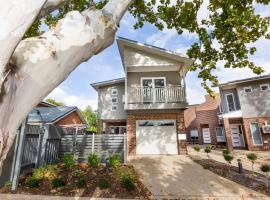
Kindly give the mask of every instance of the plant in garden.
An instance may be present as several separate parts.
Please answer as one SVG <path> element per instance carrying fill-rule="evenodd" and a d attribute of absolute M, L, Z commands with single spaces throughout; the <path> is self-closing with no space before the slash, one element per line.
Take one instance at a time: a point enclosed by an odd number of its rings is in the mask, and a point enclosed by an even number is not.
<path fill-rule="evenodd" d="M 134 180 L 133 177 L 128 174 L 124 174 L 126 175 L 123 175 L 121 179 L 123 187 L 128 191 L 130 191 L 134 190 L 135 186 L 134 184 Z"/>
<path fill-rule="evenodd" d="M 90 155 L 89 155 L 88 159 L 88 163 L 90 167 L 97 167 L 99 162 L 98 156 L 96 154 L 92 154 Z"/>
<path fill-rule="evenodd" d="M 7 188 L 11 188 L 12 184 L 12 182 L 10 181 L 6 181 L 4 184 L 5 187 Z"/>
<path fill-rule="evenodd" d="M 70 153 L 65 153 L 63 159 L 64 165 L 66 168 L 70 168 L 74 166 L 75 164 L 75 162 L 74 155 Z"/>
<path fill-rule="evenodd" d="M 102 178 L 101 180 L 100 178 L 99 185 L 100 190 L 101 189 L 105 189 L 109 188 L 109 183 L 107 179 Z"/>
<path fill-rule="evenodd" d="M 200 152 L 200 145 L 196 145 L 193 147 L 196 152 Z"/>
<path fill-rule="evenodd" d="M 76 185 L 78 188 L 82 188 L 86 186 L 86 179 L 85 179 L 83 171 L 79 170 L 75 170 L 73 174 L 76 179 Z"/>
<path fill-rule="evenodd" d="M 40 180 L 33 177 L 29 177 L 26 181 L 26 186 L 30 188 L 34 188 L 39 187 Z"/>
<path fill-rule="evenodd" d="M 59 172 L 59 170 L 57 166 L 55 165 L 47 165 L 49 166 L 37 168 L 33 169 L 33 172 L 32 177 L 39 180 L 46 179 L 50 181 L 54 179 L 58 176 Z"/>
<path fill-rule="evenodd" d="M 56 188 L 64 186 L 65 184 L 64 180 L 61 178 L 56 178 L 52 180 L 51 183 L 52 188 Z"/>
<path fill-rule="evenodd" d="M 260 168 L 261 170 L 261 171 L 265 173 L 266 181 L 266 186 L 268 189 L 268 184 L 269 186 L 268 181 L 268 174 L 270 171 L 270 165 L 268 164 L 263 164 L 263 166 L 262 164 Z"/>
<path fill-rule="evenodd" d="M 228 170 L 230 173 L 231 162 L 234 158 L 232 154 L 231 156 L 231 154 L 227 152 L 228 153 L 223 153 L 223 158 L 224 156 L 225 161 L 227 161 L 228 165 Z"/>
<path fill-rule="evenodd" d="M 210 154 L 212 150 L 212 146 L 210 145 L 206 145 L 204 150 L 207 155 L 208 160 L 209 158 L 209 152 Z"/>
<path fill-rule="evenodd" d="M 223 149 L 222 152 L 223 156 L 227 154 L 230 154 L 230 151 L 227 149 Z"/>
<path fill-rule="evenodd" d="M 119 155 L 112 155 L 114 156 L 110 156 L 109 159 L 109 166 L 113 168 L 118 168 L 119 167 L 121 163 L 121 159 Z"/>
<path fill-rule="evenodd" d="M 247 153 L 247 158 L 251 161 L 252 165 L 252 172 L 254 175 L 254 164 L 257 159 L 257 155 L 254 153 L 249 153 L 248 155 Z"/>

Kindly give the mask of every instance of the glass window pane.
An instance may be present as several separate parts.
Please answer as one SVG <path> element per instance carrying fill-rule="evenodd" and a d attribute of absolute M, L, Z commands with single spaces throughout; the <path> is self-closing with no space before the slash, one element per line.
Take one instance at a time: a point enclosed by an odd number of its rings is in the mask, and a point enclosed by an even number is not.
<path fill-rule="evenodd" d="M 230 94 L 226 96 L 228 106 L 228 110 L 231 111 L 235 111 L 236 109 L 235 108 L 234 99 L 232 94 Z"/>
<path fill-rule="evenodd" d="M 157 124 L 159 126 L 174 126 L 174 121 L 158 121 Z"/>
<path fill-rule="evenodd" d="M 153 80 L 155 81 L 155 86 L 156 88 L 163 87 L 165 86 L 165 82 L 164 79 L 157 79 Z"/>
<path fill-rule="evenodd" d="M 143 79 L 142 83 L 143 85 L 143 87 L 152 87 L 152 79 Z"/>
<path fill-rule="evenodd" d="M 216 128 L 216 135 L 220 137 L 223 137 L 223 129 L 221 127 L 217 127 L 219 128 Z"/>
<path fill-rule="evenodd" d="M 152 121 L 140 121 L 139 124 L 139 126 L 154 126 L 154 122 Z"/>
<path fill-rule="evenodd" d="M 262 140 L 260 132 L 259 125 L 256 123 L 251 123 L 251 132 L 253 140 L 253 142 L 255 145 L 259 145 L 262 144 Z"/>

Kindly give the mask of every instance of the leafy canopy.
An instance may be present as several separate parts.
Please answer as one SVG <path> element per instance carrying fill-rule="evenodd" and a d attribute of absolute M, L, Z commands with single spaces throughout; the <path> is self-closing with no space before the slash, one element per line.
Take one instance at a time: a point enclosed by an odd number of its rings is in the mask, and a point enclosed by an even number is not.
<path fill-rule="evenodd" d="M 53 99 L 49 98 L 45 100 L 47 101 L 46 102 L 50 103 L 56 106 L 65 106 L 65 104 L 61 102 L 59 102 Z"/>
<path fill-rule="evenodd" d="M 185 0 L 134 0 L 134 3 L 130 6 L 129 11 L 137 20 L 134 28 L 141 28 L 146 22 L 154 25 L 160 30 L 166 28 L 176 30 L 180 36 L 185 31 L 195 34 L 197 38 L 188 50 L 186 55 L 195 60 L 194 64 L 190 70 L 193 71 L 199 70 L 199 76 L 202 80 L 202 86 L 206 89 L 208 93 L 213 95 L 212 87 L 219 86 L 218 78 L 215 74 L 215 70 L 218 62 L 224 63 L 224 68 L 249 68 L 256 74 L 260 74 L 264 71 L 262 66 L 257 66 L 250 60 L 250 56 L 255 55 L 256 49 L 252 44 L 260 38 L 269 38 L 268 28 L 270 24 L 270 18 L 261 16 L 255 12 L 255 5 L 265 6 L 269 4 L 270 0 L 209 0 L 208 10 L 209 14 L 207 19 L 198 19 L 198 12 L 202 5 L 204 0 L 183 1 Z M 70 0 L 60 8 L 52 13 L 45 17 L 45 24 L 52 28 L 60 18 L 61 19 L 68 12 L 74 10 L 82 11 L 88 8 L 93 7 L 100 9 L 105 5 L 108 0 Z M 24 37 L 28 37 L 41 34 L 41 21 L 38 19 Z"/>
<path fill-rule="evenodd" d="M 83 116 L 87 122 L 88 126 L 88 131 L 95 132 L 97 132 L 97 113 L 90 107 L 92 106 L 88 106 L 83 110 L 81 112 Z"/>

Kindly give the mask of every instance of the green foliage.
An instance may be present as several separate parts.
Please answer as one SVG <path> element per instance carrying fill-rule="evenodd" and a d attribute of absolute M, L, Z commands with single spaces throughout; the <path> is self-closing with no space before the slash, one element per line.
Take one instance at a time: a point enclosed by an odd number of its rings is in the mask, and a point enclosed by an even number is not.
<path fill-rule="evenodd" d="M 129 176 L 131 175 L 125 174 L 127 175 L 123 175 L 121 179 L 123 187 L 128 191 L 131 191 L 135 189 L 134 181 L 133 177 Z"/>
<path fill-rule="evenodd" d="M 74 155 L 70 153 L 66 153 L 66 155 L 65 153 L 63 159 L 64 165 L 66 168 L 70 168 L 74 166 L 75 164 L 75 162 Z"/>
<path fill-rule="evenodd" d="M 257 155 L 254 153 L 249 153 L 248 155 L 247 153 L 247 157 L 253 164 L 257 159 Z"/>
<path fill-rule="evenodd" d="M 261 171 L 267 174 L 268 173 L 270 172 L 270 165 L 268 164 L 262 164 L 260 168 Z"/>
<path fill-rule="evenodd" d="M 99 184 L 99 188 L 101 189 L 105 189 L 109 188 L 109 183 L 107 179 L 100 179 Z"/>
<path fill-rule="evenodd" d="M 230 164 L 231 164 L 231 162 L 234 158 L 234 156 L 230 154 L 223 154 L 224 159 Z"/>
<path fill-rule="evenodd" d="M 32 176 L 34 179 L 41 180 L 45 179 L 50 180 L 50 181 L 54 179 L 58 176 L 59 172 L 59 170 L 56 165 L 47 165 L 49 166 L 37 168 L 33 169 L 33 172 Z"/>
<path fill-rule="evenodd" d="M 119 155 L 112 155 L 114 156 L 110 156 L 109 159 L 109 166 L 113 168 L 118 168 L 119 167 L 121 163 L 121 159 Z"/>
<path fill-rule="evenodd" d="M 26 186 L 30 188 L 35 188 L 39 187 L 39 184 L 40 180 L 33 177 L 29 177 L 26 181 Z"/>
<path fill-rule="evenodd" d="M 81 112 L 83 116 L 87 122 L 88 126 L 88 129 L 86 130 L 93 132 L 97 132 L 97 115 L 96 111 L 93 111 L 91 107 L 92 106 L 87 106 L 84 111 L 83 109 Z"/>
<path fill-rule="evenodd" d="M 195 151 L 198 152 L 200 151 L 200 146 L 199 145 L 195 145 L 194 148 Z"/>
<path fill-rule="evenodd" d="M 12 182 L 10 181 L 6 181 L 4 184 L 5 187 L 7 188 L 11 188 L 12 184 Z"/>
<path fill-rule="evenodd" d="M 73 174 L 76 179 L 76 185 L 78 188 L 82 188 L 86 186 L 86 179 L 85 179 L 83 171 L 79 170 L 75 170 Z"/>
<path fill-rule="evenodd" d="M 65 106 L 65 104 L 61 102 L 55 101 L 57 100 L 52 99 L 48 98 L 50 99 L 46 99 L 46 102 L 50 103 L 56 106 Z"/>
<path fill-rule="evenodd" d="M 96 154 L 92 154 L 90 155 L 89 155 L 88 159 L 88 163 L 90 167 L 97 167 L 99 162 L 98 156 Z"/>
<path fill-rule="evenodd" d="M 64 180 L 61 178 L 56 178 L 52 180 L 51 183 L 52 188 L 56 188 L 64 186 L 65 184 Z"/>
<path fill-rule="evenodd" d="M 211 152 L 212 148 L 212 146 L 210 145 L 206 145 L 204 150 L 205 152 L 205 153 L 209 154 Z"/>
<path fill-rule="evenodd" d="M 230 151 L 228 149 L 224 149 L 222 150 L 223 156 L 227 154 L 230 154 Z"/>

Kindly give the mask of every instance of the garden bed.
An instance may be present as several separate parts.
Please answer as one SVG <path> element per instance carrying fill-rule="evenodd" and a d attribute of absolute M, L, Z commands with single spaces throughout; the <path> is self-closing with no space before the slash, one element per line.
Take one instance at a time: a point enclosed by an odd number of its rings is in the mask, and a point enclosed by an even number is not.
<path fill-rule="evenodd" d="M 195 156 L 191 156 L 192 160 L 197 163 L 201 165 L 205 169 L 207 169 L 223 177 L 235 182 L 252 189 L 258 192 L 260 192 L 269 196 L 270 196 L 270 187 L 266 188 L 266 180 L 265 176 L 259 173 L 254 173 L 253 175 L 252 171 L 246 170 L 244 169 L 242 174 L 238 174 L 238 167 L 232 166 L 230 167 L 230 171 L 227 164 L 211 159 L 205 159 L 199 158 Z"/>
<path fill-rule="evenodd" d="M 23 194 L 29 194 L 67 196 L 93 197 L 110 198 L 123 198 L 132 199 L 136 198 L 145 199 L 153 199 L 151 192 L 145 187 L 139 179 L 132 166 L 126 165 L 122 165 L 113 169 L 106 173 L 106 169 L 104 165 L 100 164 L 96 167 L 89 167 L 87 163 L 82 163 L 68 168 L 61 164 L 44 168 L 55 168 L 46 171 L 52 171 L 57 170 L 58 175 L 54 175 L 54 172 L 42 172 L 43 175 L 39 178 L 38 182 L 33 179 L 31 183 L 31 178 L 39 176 L 37 171 L 33 177 L 33 172 L 20 176 L 18 188 L 16 193 Z M 0 193 L 11 193 L 10 186 L 6 186 L 0 189 Z M 127 180 L 126 182 L 123 180 L 129 179 L 130 176 L 132 181 Z"/>

